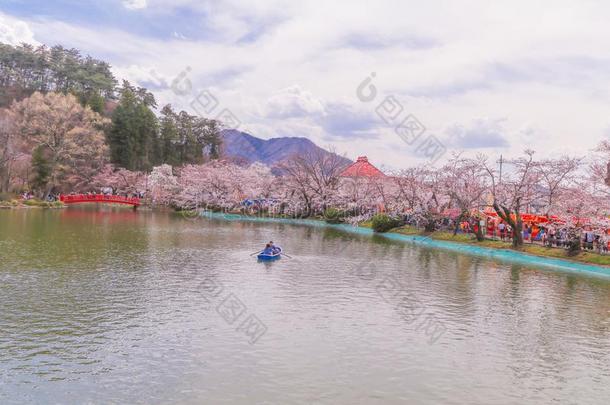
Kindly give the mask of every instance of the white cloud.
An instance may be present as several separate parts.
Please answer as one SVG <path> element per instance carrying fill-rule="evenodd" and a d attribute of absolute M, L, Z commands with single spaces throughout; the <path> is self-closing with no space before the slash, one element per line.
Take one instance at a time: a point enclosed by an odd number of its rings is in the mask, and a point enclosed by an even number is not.
<path fill-rule="evenodd" d="M 116 66 L 112 69 L 115 76 L 122 79 L 147 87 L 152 90 L 160 88 L 167 88 L 172 79 L 156 71 L 154 67 L 145 67 L 137 65 L 131 65 L 127 67 L 120 67 Z"/>
<path fill-rule="evenodd" d="M 320 100 L 316 99 L 310 91 L 304 90 L 298 85 L 294 84 L 277 92 L 267 100 L 267 116 L 275 118 L 296 118 L 322 114 L 325 110 Z"/>
<path fill-rule="evenodd" d="M 213 37 L 197 40 L 189 32 L 165 38 L 142 36 L 119 30 L 75 25 L 59 21 L 28 21 L 32 30 L 49 45 L 60 43 L 112 62 L 117 73 L 145 85 L 152 82 L 151 69 L 167 84 L 188 66 L 193 67 L 188 77 L 193 86 L 193 93 L 211 86 L 222 107 L 233 111 L 246 128 L 254 128 L 259 136 L 306 134 L 322 144 L 329 140 L 351 156 L 366 154 L 377 157 L 394 166 L 410 165 L 411 151 L 384 122 L 376 118 L 375 107 L 387 95 L 394 94 L 406 113 L 414 114 L 432 134 L 442 137 L 448 128 L 455 128 L 472 152 L 496 153 L 490 145 L 502 146 L 504 155 L 520 153 L 526 146 L 537 149 L 541 155 L 568 151 L 581 155 L 607 135 L 610 69 L 610 31 L 610 4 L 585 0 L 577 3 L 561 0 L 550 2 L 515 1 L 508 3 L 467 0 L 460 3 L 437 0 L 427 2 L 378 0 L 373 8 L 368 1 L 311 1 L 253 0 L 246 6 L 239 0 L 150 0 L 143 3 L 157 16 L 177 9 L 193 11 Z M 356 87 L 370 72 L 377 72 L 373 83 L 379 93 L 376 101 L 364 104 L 356 98 Z M 155 91 L 160 104 L 171 102 L 185 109 L 196 94 L 180 96 L 161 85 Z M 525 126 L 538 129 L 526 136 L 521 131 Z M 480 141 L 487 141 L 488 148 L 475 148 Z M 476 121 L 481 117 L 491 117 L 486 121 Z"/>
<path fill-rule="evenodd" d="M 123 0 L 123 4 L 125 8 L 133 10 L 143 9 L 147 7 L 147 0 Z"/>
<path fill-rule="evenodd" d="M 446 143 L 451 146 L 462 149 L 504 148 L 509 147 L 509 141 L 504 126 L 505 119 L 492 119 L 485 118 L 473 120 L 467 124 L 455 124 L 447 128 L 446 133 Z"/>
<path fill-rule="evenodd" d="M 23 42 L 35 45 L 39 43 L 34 39 L 34 35 L 30 27 L 26 22 L 4 15 L 0 13 L 0 42 L 12 45 L 18 45 Z"/>

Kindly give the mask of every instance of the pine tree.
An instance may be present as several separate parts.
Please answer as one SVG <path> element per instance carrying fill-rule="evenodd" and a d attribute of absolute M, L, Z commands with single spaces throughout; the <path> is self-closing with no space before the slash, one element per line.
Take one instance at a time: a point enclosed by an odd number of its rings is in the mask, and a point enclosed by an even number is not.
<path fill-rule="evenodd" d="M 158 121 L 154 113 L 143 100 L 138 99 L 129 84 L 125 82 L 119 104 L 112 114 L 112 122 L 107 137 L 111 153 L 111 162 L 130 170 L 149 170 L 161 161 L 159 140 L 157 135 L 158 131 Z"/>
<path fill-rule="evenodd" d="M 210 159 L 218 159 L 220 155 L 220 151 L 222 140 L 220 133 L 221 129 L 221 125 L 219 121 L 211 119 L 199 118 L 196 127 L 196 136 L 199 143 Z"/>
<path fill-rule="evenodd" d="M 173 166 L 177 166 L 181 163 L 179 147 L 179 139 L 177 126 L 176 122 L 177 118 L 176 114 L 168 103 L 161 111 L 160 130 L 161 161 Z"/>
<path fill-rule="evenodd" d="M 52 167 L 46 152 L 45 154 L 45 147 L 41 145 L 33 149 L 31 163 L 33 171 L 32 188 L 35 190 L 40 190 L 46 192 L 46 188 L 52 173 Z"/>
<path fill-rule="evenodd" d="M 180 163 L 184 164 L 187 163 L 201 163 L 203 159 L 202 151 L 194 131 L 197 117 L 189 114 L 182 110 L 177 117 L 177 124 L 179 140 Z"/>
<path fill-rule="evenodd" d="M 105 62 L 89 57 L 83 57 L 77 49 L 67 49 L 60 46 L 55 46 L 50 49 L 43 45 L 35 48 L 31 45 L 25 44 L 14 47 L 10 45 L 0 44 L 0 107 L 9 105 L 14 100 L 20 100 L 38 91 L 43 93 L 52 92 L 70 93 L 76 96 L 83 105 L 90 105 L 94 109 L 100 105 L 99 100 L 92 104 L 88 102 L 96 97 L 109 98 L 114 96 L 116 81 L 111 71 L 110 65 Z M 143 95 L 150 98 L 144 89 L 138 89 Z"/>
<path fill-rule="evenodd" d="M 135 98 L 130 92 L 124 92 L 122 96 L 119 104 L 112 113 L 111 122 L 111 126 L 107 135 L 107 142 L 110 148 L 111 162 L 128 169 L 133 169 L 132 160 L 133 162 L 133 149 L 135 129 L 135 123 L 131 120 L 135 113 Z"/>

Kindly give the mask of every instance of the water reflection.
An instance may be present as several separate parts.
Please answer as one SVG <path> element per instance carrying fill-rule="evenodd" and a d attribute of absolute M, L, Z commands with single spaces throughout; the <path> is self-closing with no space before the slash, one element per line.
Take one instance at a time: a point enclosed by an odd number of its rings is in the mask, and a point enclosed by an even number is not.
<path fill-rule="evenodd" d="M 610 282 L 531 268 L 424 248 L 380 238 L 346 234 L 335 229 L 206 220 L 191 221 L 169 213 L 110 209 L 71 209 L 56 211 L 0 211 L 0 357 L 0 402 L 104 402 L 155 403 L 180 402 L 383 403 L 407 401 L 421 403 L 507 403 L 572 402 L 603 403 L 610 395 Z M 223 285 L 222 299 L 232 293 L 245 307 L 241 320 L 253 313 L 268 329 L 252 346 L 237 321 L 229 323 L 206 293 L 205 284 Z M 269 239 L 281 244 L 291 257 L 260 264 L 251 254 Z M 431 316 L 447 329 L 433 343 L 421 322 Z M 382 286 L 389 279 L 401 288 L 388 298 Z"/>

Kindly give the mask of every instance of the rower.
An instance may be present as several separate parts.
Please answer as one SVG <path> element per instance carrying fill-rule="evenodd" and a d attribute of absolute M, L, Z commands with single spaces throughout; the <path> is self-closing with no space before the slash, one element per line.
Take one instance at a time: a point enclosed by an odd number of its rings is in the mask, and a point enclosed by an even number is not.
<path fill-rule="evenodd" d="M 273 254 L 275 249 L 274 250 L 273 242 L 270 242 L 266 244 L 265 249 L 261 252 L 266 255 Z"/>

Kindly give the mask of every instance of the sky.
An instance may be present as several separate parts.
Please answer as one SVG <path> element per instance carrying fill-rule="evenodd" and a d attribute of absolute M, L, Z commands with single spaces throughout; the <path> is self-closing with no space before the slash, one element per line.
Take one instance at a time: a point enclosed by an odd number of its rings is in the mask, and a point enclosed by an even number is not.
<path fill-rule="evenodd" d="M 169 102 L 177 108 L 215 118 L 261 138 L 299 135 L 353 159 L 362 154 L 381 167 L 398 168 L 428 163 L 437 164 L 455 152 L 470 155 L 484 153 L 493 158 L 518 156 L 526 149 L 534 149 L 540 158 L 567 154 L 584 156 L 610 133 L 610 3 L 602 1 L 514 1 L 508 2 L 431 0 L 427 1 L 229 0 L 36 0 L 0 0 L 0 41 L 7 43 L 60 44 L 112 63 L 115 75 L 151 89 L 161 106 Z M 423 147 L 434 141 L 433 153 Z"/>

